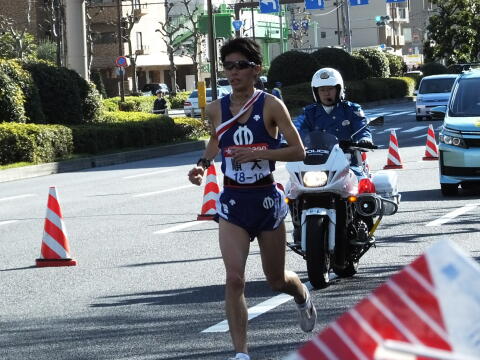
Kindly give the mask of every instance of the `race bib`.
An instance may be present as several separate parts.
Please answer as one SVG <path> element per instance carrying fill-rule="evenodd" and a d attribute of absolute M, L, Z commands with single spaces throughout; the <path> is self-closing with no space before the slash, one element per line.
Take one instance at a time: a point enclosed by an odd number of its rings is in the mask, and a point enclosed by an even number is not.
<path fill-rule="evenodd" d="M 244 148 L 249 148 L 253 150 L 264 150 L 268 149 L 268 143 L 256 143 L 258 144 L 240 145 L 231 146 L 224 149 L 225 167 L 225 175 L 239 183 L 248 184 L 254 183 L 271 174 L 269 160 L 259 160 L 243 163 L 236 162 L 232 156 L 232 149 L 241 147 Z"/>

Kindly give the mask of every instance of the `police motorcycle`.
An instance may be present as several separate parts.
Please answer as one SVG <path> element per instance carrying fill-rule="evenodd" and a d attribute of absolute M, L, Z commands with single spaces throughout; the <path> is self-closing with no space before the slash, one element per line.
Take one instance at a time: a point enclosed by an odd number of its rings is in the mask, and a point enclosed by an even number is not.
<path fill-rule="evenodd" d="M 396 214 L 400 200 L 398 190 L 396 173 L 390 170 L 382 170 L 373 175 L 369 171 L 368 166 L 362 159 L 362 152 L 371 151 L 378 147 L 374 145 L 370 148 L 360 147 L 353 141 L 340 141 L 333 135 L 318 130 L 304 135 L 302 140 L 306 149 L 306 156 L 303 161 L 286 163 L 286 167 L 290 177 L 286 190 L 289 205 L 294 226 L 293 242 L 287 242 L 287 246 L 306 260 L 308 277 L 314 288 L 324 288 L 329 285 L 329 274 L 332 270 L 338 277 L 351 277 L 357 272 L 359 260 L 375 243 L 374 234 L 384 215 Z M 359 180 L 350 167 L 354 164 L 360 164 L 366 176 Z M 368 120 L 366 126 L 383 124 L 383 117 Z"/>

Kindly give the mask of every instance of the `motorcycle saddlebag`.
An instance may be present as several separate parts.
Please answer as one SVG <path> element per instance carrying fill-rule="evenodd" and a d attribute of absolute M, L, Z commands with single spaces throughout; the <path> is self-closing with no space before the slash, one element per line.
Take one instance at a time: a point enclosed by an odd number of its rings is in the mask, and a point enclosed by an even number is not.
<path fill-rule="evenodd" d="M 376 193 L 382 197 L 390 200 L 398 202 L 399 198 L 398 187 L 398 179 L 397 175 L 394 171 L 388 170 L 382 170 L 377 172 L 372 176 L 372 180 L 375 186 Z"/>

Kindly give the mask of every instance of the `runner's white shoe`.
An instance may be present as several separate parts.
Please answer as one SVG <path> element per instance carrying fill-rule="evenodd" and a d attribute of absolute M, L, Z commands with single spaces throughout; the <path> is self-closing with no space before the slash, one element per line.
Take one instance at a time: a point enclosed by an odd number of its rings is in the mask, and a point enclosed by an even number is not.
<path fill-rule="evenodd" d="M 303 287 L 305 291 L 306 299 L 305 303 L 301 304 L 297 304 L 298 312 L 298 316 L 301 329 L 305 332 L 310 332 L 314 329 L 316 322 L 317 317 L 317 313 L 314 305 L 311 298 L 309 291 L 303 283 Z"/>
<path fill-rule="evenodd" d="M 237 353 L 235 357 L 227 359 L 228 360 L 251 360 L 249 355 L 244 353 Z"/>

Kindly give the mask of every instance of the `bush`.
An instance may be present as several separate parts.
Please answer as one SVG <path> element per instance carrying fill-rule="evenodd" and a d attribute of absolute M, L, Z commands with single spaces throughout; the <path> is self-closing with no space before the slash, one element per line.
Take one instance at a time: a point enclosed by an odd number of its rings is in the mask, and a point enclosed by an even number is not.
<path fill-rule="evenodd" d="M 24 108 L 25 98 L 19 85 L 14 82 L 7 74 L 0 72 L 0 122 L 14 122 L 25 123 L 27 119 Z"/>
<path fill-rule="evenodd" d="M 402 76 L 405 71 L 407 67 L 402 57 L 394 54 L 388 53 L 384 53 L 388 59 L 389 65 L 390 76 L 393 77 L 397 77 Z"/>
<path fill-rule="evenodd" d="M 30 73 L 24 70 L 18 62 L 14 60 L 4 60 L 0 59 L 0 72 L 4 73 L 16 84 L 20 87 L 24 97 L 24 107 L 26 119 L 26 122 L 37 123 L 45 123 L 45 117 L 42 110 L 40 96 L 37 88 Z M 18 119 L 17 122 L 23 122 L 22 119 Z"/>
<path fill-rule="evenodd" d="M 92 69 L 90 76 L 91 81 L 95 84 L 96 88 L 101 96 L 103 97 L 101 98 L 107 98 L 107 96 L 105 87 L 100 71 L 97 69 Z"/>
<path fill-rule="evenodd" d="M 288 109 L 302 108 L 314 102 L 311 85 L 310 81 L 302 83 L 285 87 L 282 86 L 282 94 L 284 102 Z"/>
<path fill-rule="evenodd" d="M 427 76 L 431 75 L 442 74 L 448 73 L 447 67 L 440 63 L 436 62 L 431 62 L 423 65 L 420 69 L 423 73 L 423 76 Z"/>
<path fill-rule="evenodd" d="M 367 61 L 371 69 L 372 77 L 382 78 L 386 78 L 390 76 L 389 65 L 388 60 L 385 54 L 381 51 L 377 49 L 368 48 L 359 49 L 356 53 L 364 57 Z"/>
<path fill-rule="evenodd" d="M 353 55 L 352 53 L 352 58 L 353 66 L 355 70 L 355 75 L 356 75 L 354 80 L 361 80 L 372 77 L 373 75 L 372 70 L 366 58 L 362 56 L 359 54 L 354 53 Z"/>
<path fill-rule="evenodd" d="M 48 123 L 65 124 L 80 124 L 84 122 L 92 122 L 97 121 L 100 115 L 101 106 L 99 95 L 94 86 L 83 79 L 75 71 L 60 67 L 53 66 L 44 62 L 26 64 L 25 67 L 32 75 L 40 94 L 42 108 Z"/>
<path fill-rule="evenodd" d="M 184 133 L 179 137 L 184 138 L 197 139 L 209 135 L 209 128 L 208 123 L 203 121 L 199 119 L 187 117 L 179 117 L 173 119 L 178 129 L 179 133 Z"/>
<path fill-rule="evenodd" d="M 110 98 L 103 100 L 103 106 L 106 111 L 113 111 L 136 112 L 140 112 L 151 113 L 156 96 L 126 96 L 124 102 L 121 102 L 121 98 L 119 97 Z M 168 106 L 168 99 L 167 104 Z"/>
<path fill-rule="evenodd" d="M 184 104 L 191 92 L 177 92 L 175 96 L 170 95 L 166 97 L 168 103 L 169 102 L 170 104 L 170 108 L 175 109 L 183 108 Z"/>
<path fill-rule="evenodd" d="M 355 70 L 353 66 L 353 60 L 351 55 L 347 52 L 342 49 L 325 47 L 315 51 L 311 54 L 315 59 L 317 63 L 323 67 L 330 67 L 338 70 L 341 74 L 344 80 L 351 80 L 355 79 Z"/>
<path fill-rule="evenodd" d="M 27 162 L 40 163 L 51 162 L 66 157 L 72 153 L 73 147 L 72 133 L 70 129 L 64 126 L 56 125 L 47 125 L 25 124 L 11 123 L 9 124 L 0 124 L 0 164 L 3 165 L 19 162 Z"/>
<path fill-rule="evenodd" d="M 125 148 L 136 147 L 136 148 L 169 143 L 182 139 L 183 132 L 181 128 L 177 129 L 173 120 L 166 116 L 156 116 L 148 120 L 128 121 L 122 121 L 114 123 L 76 126 L 72 126 L 74 142 L 75 153 L 87 153 L 94 154 L 106 151 Z"/>
<path fill-rule="evenodd" d="M 282 86 L 286 86 L 298 84 L 309 81 L 311 81 L 313 74 L 320 68 L 316 61 L 311 55 L 304 52 L 296 51 L 288 51 L 278 56 L 271 62 L 268 74 L 268 79 L 270 87 L 278 81 L 282 82 Z"/>

